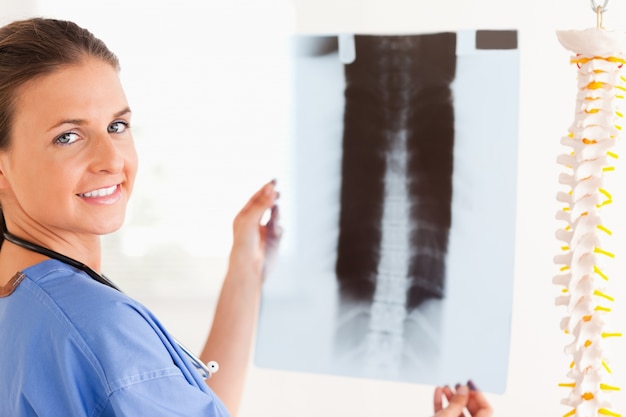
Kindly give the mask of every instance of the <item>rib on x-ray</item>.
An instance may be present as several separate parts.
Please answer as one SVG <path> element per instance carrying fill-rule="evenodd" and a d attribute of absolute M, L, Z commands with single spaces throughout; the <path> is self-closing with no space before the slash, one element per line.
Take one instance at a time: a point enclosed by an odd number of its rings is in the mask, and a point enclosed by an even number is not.
<path fill-rule="evenodd" d="M 365 362 L 364 372 L 393 373 L 400 369 L 415 371 L 437 351 L 438 340 L 427 336 L 436 334 L 436 326 L 426 324 L 431 330 L 412 343 L 407 343 L 411 327 L 424 327 L 424 323 L 411 323 L 419 314 L 411 314 L 427 300 L 443 298 L 445 291 L 445 262 L 451 218 L 454 123 L 451 84 L 455 77 L 456 57 L 455 53 L 456 37 L 453 33 L 404 36 L 355 36 L 357 61 L 345 66 L 345 97 L 339 231 L 336 266 L 337 278 L 340 284 L 341 304 L 337 337 L 340 363 Z"/>

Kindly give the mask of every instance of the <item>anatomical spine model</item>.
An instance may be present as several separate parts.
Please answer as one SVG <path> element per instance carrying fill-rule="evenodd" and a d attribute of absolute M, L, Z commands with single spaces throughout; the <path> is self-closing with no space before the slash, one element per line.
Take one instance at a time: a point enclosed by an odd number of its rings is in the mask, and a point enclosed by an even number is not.
<path fill-rule="evenodd" d="M 578 89 L 574 122 L 561 143 L 572 150 L 558 157 L 558 162 L 565 167 L 566 172 L 561 174 L 559 180 L 569 190 L 557 194 L 557 200 L 565 204 L 556 217 L 567 224 L 555 234 L 562 243 L 563 253 L 555 257 L 555 263 L 561 266 L 560 272 L 552 281 L 562 287 L 563 295 L 556 298 L 556 304 L 567 307 L 567 315 L 561 320 L 561 329 L 574 340 L 565 347 L 565 353 L 573 357 L 567 377 L 571 380 L 559 385 L 570 389 L 569 395 L 560 402 L 572 408 L 563 417 L 620 416 L 611 407 L 610 395 L 620 388 L 610 383 L 611 371 L 605 349 L 607 343 L 613 337 L 622 335 L 608 329 L 608 320 L 614 301 L 608 288 L 610 282 L 605 266 L 615 256 L 606 246 L 613 233 L 602 222 L 601 213 L 612 201 L 612 196 L 605 186 L 604 175 L 613 170 L 617 157 L 613 149 L 617 144 L 622 128 L 622 110 L 625 92 L 624 79 L 620 73 L 625 57 L 623 52 L 626 39 L 624 34 L 609 32 L 599 27 L 580 31 L 561 31 L 557 33 L 560 43 L 575 54 L 570 61 L 578 66 Z"/>

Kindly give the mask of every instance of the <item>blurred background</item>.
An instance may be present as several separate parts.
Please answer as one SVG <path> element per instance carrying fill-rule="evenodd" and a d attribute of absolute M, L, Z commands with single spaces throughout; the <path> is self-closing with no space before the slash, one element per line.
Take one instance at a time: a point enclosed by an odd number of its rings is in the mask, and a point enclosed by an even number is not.
<path fill-rule="evenodd" d="M 553 305 L 560 289 L 551 283 L 559 268 L 552 263 L 561 245 L 555 238 L 558 176 L 562 171 L 555 158 L 564 151 L 558 142 L 573 120 L 577 69 L 569 64 L 570 53 L 557 42 L 556 31 L 594 27 L 598 21 L 589 1 L 555 0 L 550 1 L 456 0 L 435 2 L 395 0 L 182 0 L 175 2 L 156 1 L 0 0 L 0 24 L 22 17 L 43 16 L 75 20 L 102 38 L 121 59 L 123 82 L 133 110 L 133 129 L 140 157 L 139 179 L 125 228 L 106 239 L 105 273 L 127 292 L 150 307 L 175 336 L 197 352 L 204 342 L 226 265 L 232 218 L 254 190 L 273 177 L 278 179 L 285 224 L 289 224 L 289 207 L 298 191 L 290 181 L 289 107 L 291 98 L 288 36 L 294 34 L 370 33 L 375 34 L 419 33 L 468 29 L 514 29 L 519 31 L 520 91 L 516 253 L 510 359 L 506 392 L 502 395 L 488 394 L 497 414 L 509 417 L 563 415 L 570 410 L 559 402 L 567 392 L 556 384 L 565 381 L 570 360 L 562 351 L 569 340 L 558 328 L 565 311 Z M 240 417 L 378 416 L 431 416 L 433 386 L 408 384 L 270 370 L 252 366 Z M 609 268 L 611 293 L 617 297 L 611 321 L 616 331 L 625 331 L 624 271 L 626 224 L 624 220 L 626 168 L 619 159 L 608 185 L 615 203 L 605 212 L 606 224 L 615 232 L 609 248 L 618 255 Z M 611 341 L 609 356 L 617 385 L 626 386 L 625 340 Z M 626 4 L 612 0 L 602 18 L 605 29 L 626 31 Z M 626 398 L 614 397 L 614 410 L 626 414 Z M 292 248 L 288 228 L 281 250 L 287 255 Z"/>

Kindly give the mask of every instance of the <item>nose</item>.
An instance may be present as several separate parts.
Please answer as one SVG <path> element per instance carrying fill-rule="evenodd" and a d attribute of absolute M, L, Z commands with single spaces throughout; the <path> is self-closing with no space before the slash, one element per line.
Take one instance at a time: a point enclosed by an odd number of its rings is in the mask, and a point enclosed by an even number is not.
<path fill-rule="evenodd" d="M 135 153 L 132 142 L 127 139 L 117 138 L 106 133 L 103 133 L 92 139 L 92 168 L 95 172 L 118 173 L 123 169 L 127 158 Z"/>

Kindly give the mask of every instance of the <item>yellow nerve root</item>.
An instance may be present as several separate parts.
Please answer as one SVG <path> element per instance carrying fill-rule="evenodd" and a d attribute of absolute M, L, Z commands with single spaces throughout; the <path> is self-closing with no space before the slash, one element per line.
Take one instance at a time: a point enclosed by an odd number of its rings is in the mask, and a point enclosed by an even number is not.
<path fill-rule="evenodd" d="M 608 277 L 599 269 L 600 268 L 594 265 L 593 269 L 595 270 L 593 271 L 605 280 L 608 281 Z"/>
<path fill-rule="evenodd" d="M 594 248 L 594 253 L 602 254 L 611 258 L 614 258 L 615 256 L 613 253 L 609 252 L 597 247 Z"/>
<path fill-rule="evenodd" d="M 621 417 L 621 414 L 616 413 L 611 411 L 607 409 L 602 408 L 598 410 L 598 414 L 600 415 L 604 415 L 612 417 Z"/>
<path fill-rule="evenodd" d="M 564 415 L 563 417 L 570 417 L 574 415 L 576 411 L 576 409 L 574 409 Z"/>

